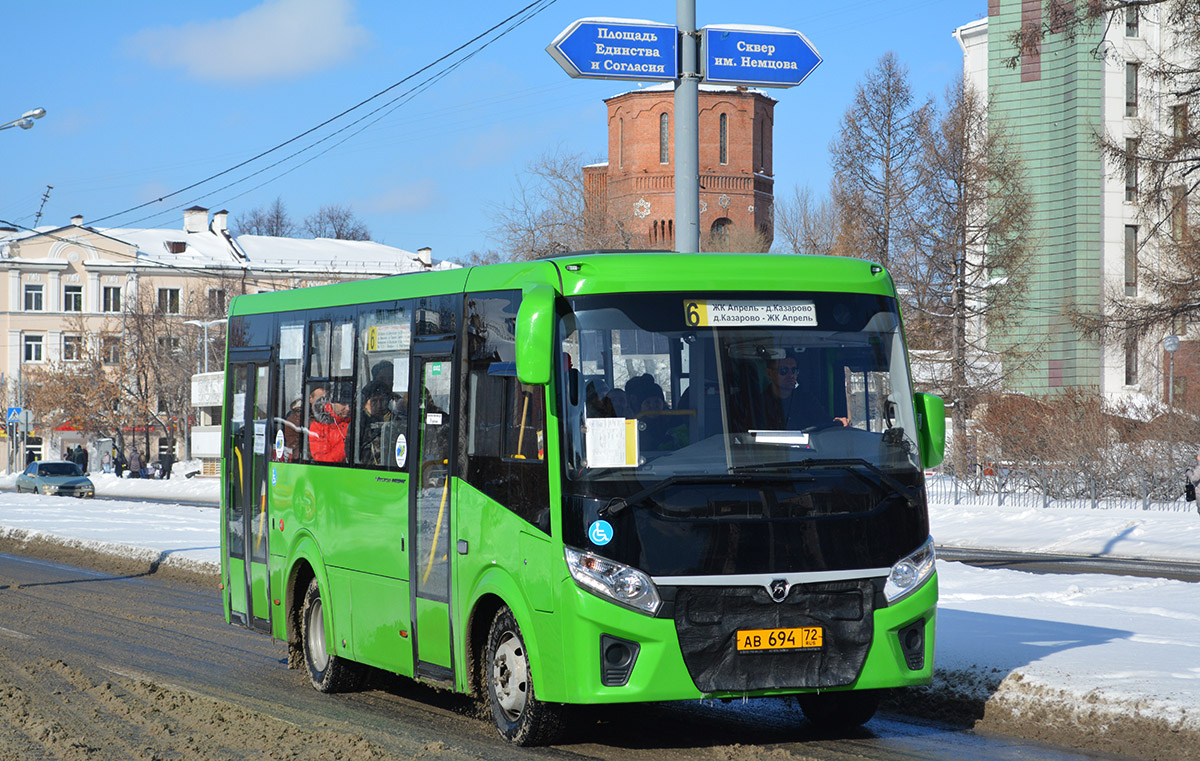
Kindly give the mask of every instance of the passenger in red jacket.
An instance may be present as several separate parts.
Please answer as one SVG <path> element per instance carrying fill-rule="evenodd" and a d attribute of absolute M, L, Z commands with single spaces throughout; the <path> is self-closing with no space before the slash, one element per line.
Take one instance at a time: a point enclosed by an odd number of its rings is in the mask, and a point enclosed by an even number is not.
<path fill-rule="evenodd" d="M 350 416 L 350 405 L 339 399 L 331 402 L 327 394 L 313 402 L 313 416 L 309 426 L 309 446 L 312 459 L 319 462 L 345 462 L 347 457 L 346 441 Z"/>

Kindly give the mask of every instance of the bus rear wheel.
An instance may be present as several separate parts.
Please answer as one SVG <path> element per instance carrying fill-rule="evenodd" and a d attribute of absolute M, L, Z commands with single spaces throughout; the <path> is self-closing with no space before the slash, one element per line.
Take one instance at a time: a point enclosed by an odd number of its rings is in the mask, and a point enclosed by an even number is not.
<path fill-rule="evenodd" d="M 561 729 L 562 706 L 543 702 L 536 698 L 533 686 L 529 658 L 519 627 L 509 607 L 502 607 L 494 618 L 489 632 L 483 666 L 489 704 L 494 721 L 501 736 L 517 745 L 528 746 L 549 744 L 557 738 Z"/>
<path fill-rule="evenodd" d="M 310 582 L 305 594 L 301 610 L 301 635 L 305 666 L 313 686 L 320 692 L 327 693 L 351 690 L 359 684 L 361 672 L 357 665 L 330 652 L 327 643 L 322 599 L 318 582 L 315 577 Z"/>
<path fill-rule="evenodd" d="M 797 696 L 799 704 L 805 716 L 818 730 L 835 732 L 853 729 L 866 723 L 873 717 L 880 703 L 881 694 L 879 690 L 859 690 L 857 691 L 810 693 Z"/>

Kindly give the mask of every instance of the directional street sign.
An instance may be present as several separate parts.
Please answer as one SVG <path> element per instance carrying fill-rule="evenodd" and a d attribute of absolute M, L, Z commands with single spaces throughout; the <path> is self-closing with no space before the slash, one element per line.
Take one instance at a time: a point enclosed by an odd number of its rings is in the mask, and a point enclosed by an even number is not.
<path fill-rule="evenodd" d="M 678 27 L 657 22 L 629 19 L 585 18 L 573 22 L 545 49 L 572 78 L 619 79 L 639 81 L 675 81 L 678 77 Z"/>
<path fill-rule="evenodd" d="M 791 87 L 800 84 L 822 60 L 812 44 L 798 31 L 775 27 L 743 25 L 704 26 L 702 38 L 703 81 L 708 83 L 770 87 Z"/>

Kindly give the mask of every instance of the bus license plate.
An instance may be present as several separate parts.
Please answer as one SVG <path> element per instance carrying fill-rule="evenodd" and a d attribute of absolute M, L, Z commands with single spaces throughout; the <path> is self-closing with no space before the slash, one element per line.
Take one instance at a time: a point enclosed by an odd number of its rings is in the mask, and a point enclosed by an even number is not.
<path fill-rule="evenodd" d="M 797 627 L 791 628 L 740 630 L 736 631 L 736 648 L 738 652 L 816 649 L 823 647 L 823 629 L 819 627 Z"/>

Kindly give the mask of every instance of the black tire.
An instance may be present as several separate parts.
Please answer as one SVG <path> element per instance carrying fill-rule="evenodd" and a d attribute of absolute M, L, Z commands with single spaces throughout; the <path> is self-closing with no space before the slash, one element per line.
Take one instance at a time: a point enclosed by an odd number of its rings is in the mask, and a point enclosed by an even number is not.
<path fill-rule="evenodd" d="M 518 746 L 533 746 L 551 744 L 560 735 L 562 728 L 562 705 L 538 701 L 534 691 L 528 655 L 518 625 L 509 608 L 505 606 L 498 611 L 490 628 L 482 668 L 490 709 L 500 735 Z"/>
<path fill-rule="evenodd" d="M 881 694 L 879 690 L 861 690 L 857 691 L 812 693 L 798 696 L 799 705 L 805 716 L 818 730 L 833 732 L 843 731 L 856 728 L 868 722 L 874 715 L 880 703 Z"/>
<path fill-rule="evenodd" d="M 318 583 L 314 577 L 307 588 L 302 605 L 300 618 L 302 647 L 306 669 L 314 688 L 323 693 L 330 693 L 352 690 L 360 684 L 362 672 L 360 666 L 329 651 L 322 600 Z"/>

